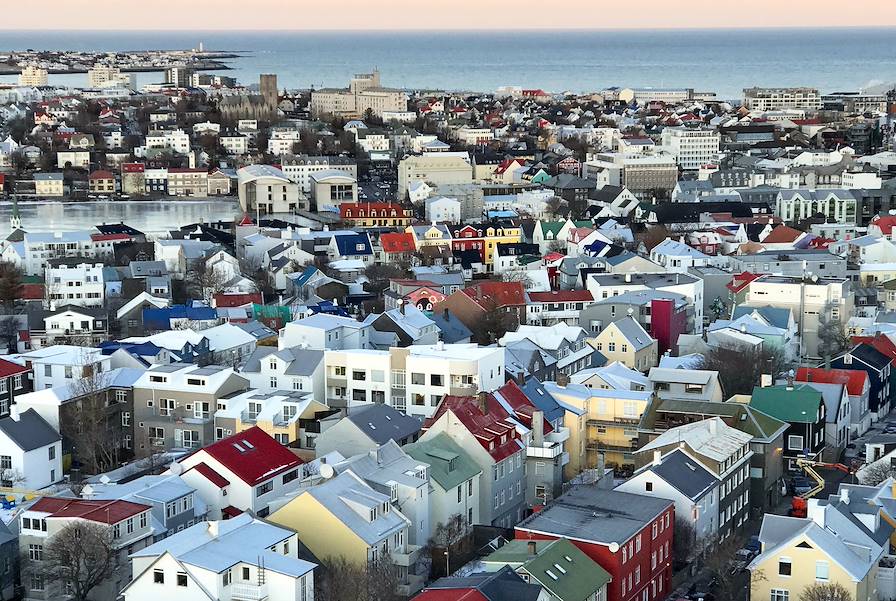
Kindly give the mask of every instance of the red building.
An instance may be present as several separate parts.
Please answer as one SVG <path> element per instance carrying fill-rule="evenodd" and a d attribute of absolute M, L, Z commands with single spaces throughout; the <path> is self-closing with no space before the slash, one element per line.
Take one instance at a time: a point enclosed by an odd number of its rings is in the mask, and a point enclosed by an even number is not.
<path fill-rule="evenodd" d="M 655 298 L 650 302 L 651 312 L 650 335 L 658 341 L 658 352 L 661 356 L 668 350 L 672 350 L 674 354 L 678 354 L 678 340 L 680 335 L 688 332 L 688 320 L 687 303 L 676 304 L 676 300 L 669 298 Z"/>
<path fill-rule="evenodd" d="M 601 489 L 586 484 L 572 488 L 541 511 L 534 514 L 516 526 L 515 538 L 527 540 L 550 540 L 566 538 L 611 574 L 612 580 L 608 586 L 608 599 L 612 601 L 651 601 L 665 599 L 671 592 L 671 552 L 675 518 L 674 505 L 671 501 L 654 497 Z"/>

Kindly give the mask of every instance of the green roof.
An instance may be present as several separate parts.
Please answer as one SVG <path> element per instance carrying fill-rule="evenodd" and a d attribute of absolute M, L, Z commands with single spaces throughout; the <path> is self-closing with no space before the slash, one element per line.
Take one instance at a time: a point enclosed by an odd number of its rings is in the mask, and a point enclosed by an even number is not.
<path fill-rule="evenodd" d="M 490 563 L 521 564 L 518 570 L 529 574 L 532 580 L 536 580 L 554 597 L 562 601 L 585 601 L 593 596 L 595 592 L 603 588 L 611 579 L 610 574 L 565 538 L 552 541 L 536 541 L 536 555 L 529 555 L 528 548 L 529 540 L 519 539 L 509 542 L 482 560 Z"/>
<path fill-rule="evenodd" d="M 576 228 L 586 227 L 594 227 L 594 225 L 593 221 L 589 220 L 576 220 L 572 222 L 574 223 L 574 224 Z"/>
<path fill-rule="evenodd" d="M 564 226 L 565 222 L 561 221 L 539 221 L 539 225 L 541 229 L 543 234 L 545 234 L 548 232 L 552 232 L 555 237 L 559 233 L 560 229 Z"/>
<path fill-rule="evenodd" d="M 419 440 L 402 448 L 405 452 L 416 459 L 430 465 L 429 475 L 444 490 L 450 490 L 473 478 L 482 471 L 466 452 L 445 433 L 441 433 L 431 438 Z"/>
<path fill-rule="evenodd" d="M 657 399 L 649 404 L 643 413 L 639 427 L 646 430 L 654 430 L 657 412 L 704 415 L 708 417 L 715 416 L 722 417 L 726 424 L 758 439 L 769 440 L 786 427 L 786 423 L 754 407 L 736 402 L 723 402 L 671 399 Z"/>
<path fill-rule="evenodd" d="M 821 392 L 807 385 L 801 385 L 788 390 L 786 386 L 755 387 L 752 394 L 750 405 L 771 416 L 790 423 L 816 423 L 819 405 L 823 403 Z"/>

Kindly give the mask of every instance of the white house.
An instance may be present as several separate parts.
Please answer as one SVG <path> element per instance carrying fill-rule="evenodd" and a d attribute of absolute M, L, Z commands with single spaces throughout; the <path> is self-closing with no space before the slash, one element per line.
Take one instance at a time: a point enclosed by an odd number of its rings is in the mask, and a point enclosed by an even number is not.
<path fill-rule="evenodd" d="M 262 517 L 268 515 L 271 501 L 297 490 L 300 482 L 300 459 L 268 434 L 256 426 L 218 441 L 178 460 L 171 468 L 174 473 L 180 472 L 182 479 L 196 490 L 209 507 L 209 517 L 218 519 L 225 515 L 230 516 L 249 510 Z"/>
<path fill-rule="evenodd" d="M 286 324 L 280 331 L 278 345 L 280 349 L 289 348 L 299 346 L 316 350 L 331 349 L 338 350 L 356 348 L 371 348 L 371 324 L 366 322 L 360 322 L 352 318 L 318 313 Z"/>
<path fill-rule="evenodd" d="M 109 356 L 103 355 L 101 350 L 97 348 L 63 345 L 54 345 L 23 353 L 7 356 L 6 359 L 22 365 L 31 365 L 33 372 L 33 389 L 38 390 L 71 384 L 74 378 L 84 377 L 85 373 L 98 372 L 108 372 L 111 368 L 111 360 Z"/>
<path fill-rule="evenodd" d="M 133 581 L 121 592 L 125 601 L 193 601 L 200 599 L 215 601 L 257 600 L 278 601 L 313 601 L 315 564 L 299 558 L 299 539 L 295 532 L 243 514 L 225 521 L 210 521 L 197 524 L 130 555 Z"/>
<path fill-rule="evenodd" d="M 650 251 L 650 259 L 664 267 L 667 272 L 687 273 L 690 267 L 703 267 L 709 265 L 711 258 L 707 255 L 681 242 L 667 238 Z"/>
<path fill-rule="evenodd" d="M 103 274 L 103 262 L 88 262 L 62 259 L 64 260 L 51 260 L 45 271 L 45 283 L 47 299 L 51 306 L 67 304 L 89 307 L 103 305 L 105 296 L 105 284 Z"/>
<path fill-rule="evenodd" d="M 653 462 L 640 469 L 629 479 L 617 486 L 615 490 L 671 500 L 675 503 L 675 517 L 691 524 L 697 539 L 709 540 L 717 533 L 719 524 L 719 478 L 681 448 L 664 454 L 658 450 L 654 452 Z"/>
<path fill-rule="evenodd" d="M 61 435 L 42 417 L 32 409 L 21 412 L 13 405 L 10 416 L 0 419 L 0 485 L 31 490 L 39 490 L 63 480 Z"/>
<path fill-rule="evenodd" d="M 440 196 L 425 199 L 425 217 L 428 222 L 435 223 L 440 223 L 444 222 L 451 223 L 460 223 L 461 215 L 461 202 L 457 199 Z"/>

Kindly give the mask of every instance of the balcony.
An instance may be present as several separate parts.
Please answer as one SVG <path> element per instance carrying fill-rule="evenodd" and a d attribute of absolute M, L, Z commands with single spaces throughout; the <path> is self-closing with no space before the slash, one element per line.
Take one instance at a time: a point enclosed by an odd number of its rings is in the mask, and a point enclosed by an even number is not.
<path fill-rule="evenodd" d="M 569 439 L 570 435 L 570 430 L 564 427 L 556 428 L 556 429 L 545 437 L 546 441 L 557 443 L 564 443 Z"/>
<path fill-rule="evenodd" d="M 392 551 L 391 556 L 396 566 L 411 567 L 417 562 L 422 547 L 408 544 L 405 548 L 404 552 L 398 551 Z"/>
<path fill-rule="evenodd" d="M 593 451 L 607 451 L 627 453 L 631 453 L 637 449 L 637 441 L 635 440 L 631 441 L 628 445 L 608 443 L 606 442 L 594 439 L 589 439 L 586 444 L 586 449 Z"/>
<path fill-rule="evenodd" d="M 254 412 L 251 412 L 247 410 L 243 410 L 240 415 L 241 422 L 247 422 L 249 423 L 257 421 L 258 413 Z"/>
<path fill-rule="evenodd" d="M 616 427 L 635 426 L 639 425 L 640 420 L 637 418 L 627 418 L 615 417 L 611 420 L 593 419 L 587 419 L 586 423 L 589 426 L 603 426 Z"/>
<path fill-rule="evenodd" d="M 266 584 L 232 583 L 231 597 L 232 601 L 265 601 L 268 597 L 268 589 Z"/>
<path fill-rule="evenodd" d="M 420 574 L 408 573 L 404 579 L 397 584 L 397 591 L 399 595 L 404 598 L 412 597 L 424 587 L 426 580 L 426 575 Z"/>
<path fill-rule="evenodd" d="M 546 441 L 540 446 L 535 443 L 530 444 L 526 449 L 527 458 L 533 458 L 554 459 L 563 454 L 563 444 Z"/>

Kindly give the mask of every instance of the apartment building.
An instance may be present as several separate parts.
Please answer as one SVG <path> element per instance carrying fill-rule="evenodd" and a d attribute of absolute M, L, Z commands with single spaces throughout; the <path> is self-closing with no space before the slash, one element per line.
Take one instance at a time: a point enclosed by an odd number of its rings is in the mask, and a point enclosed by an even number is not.
<path fill-rule="evenodd" d="M 704 326 L 704 280 L 689 274 L 659 272 L 661 273 L 596 273 L 588 274 L 585 280 L 586 287 L 592 295 L 596 302 L 630 292 L 646 291 L 669 292 L 682 295 L 693 307 L 686 312 L 693 314 L 693 333 L 702 334 Z M 582 325 L 587 329 L 592 329 L 592 323 Z M 618 318 L 619 312 L 613 316 L 611 303 L 611 318 Z M 636 301 L 633 297 L 628 301 Z M 656 330 L 651 326 L 651 331 Z M 639 321 L 644 318 L 638 317 Z"/>
<path fill-rule="evenodd" d="M 48 85 L 48 71 L 33 65 L 28 65 L 22 69 L 18 77 L 18 85 L 25 87 L 40 87 Z"/>
<path fill-rule="evenodd" d="M 227 520 L 203 522 L 131 554 L 131 562 L 134 579 L 121 593 L 125 601 L 155 601 L 159 599 L 190 599 L 200 596 L 213 600 L 254 601 L 269 599 L 273 601 L 311 601 L 314 595 L 314 563 L 299 559 L 300 541 L 296 533 L 245 514 Z"/>
<path fill-rule="evenodd" d="M 583 177 L 596 181 L 599 188 L 608 185 L 625 187 L 639 199 L 650 200 L 656 190 L 667 190 L 671 193 L 678 181 L 678 165 L 674 156 L 670 154 L 599 153 L 583 164 Z"/>
<path fill-rule="evenodd" d="M 104 264 L 100 262 L 91 262 L 76 258 L 61 258 L 59 259 L 48 259 L 45 271 L 45 288 L 48 301 L 51 307 L 66 305 L 73 305 L 83 307 L 100 307 L 104 305 L 106 288 L 103 274 Z"/>
<path fill-rule="evenodd" d="M 662 145 L 665 151 L 672 155 L 680 168 L 687 171 L 699 170 L 701 166 L 715 162 L 719 153 L 721 137 L 717 129 L 702 129 L 679 127 L 668 127 L 663 129 L 662 136 Z"/>
<path fill-rule="evenodd" d="M 735 534 L 750 517 L 750 463 L 753 453 L 750 447 L 751 435 L 729 426 L 719 416 L 669 429 L 636 451 L 638 463 L 643 464 L 658 460 L 675 449 L 681 449 L 713 474 L 719 481 L 717 530 L 721 541 Z"/>
<path fill-rule="evenodd" d="M 97 598 L 108 599 L 114 598 L 131 579 L 130 567 L 128 559 L 129 554 L 154 542 L 151 518 L 152 507 L 146 504 L 120 500 L 92 500 L 52 497 L 43 497 L 28 507 L 18 515 L 19 547 L 21 555 L 28 562 L 38 563 L 44 560 L 46 549 L 54 537 L 67 528 L 86 522 L 108 529 L 112 548 L 114 552 L 114 566 L 109 577 L 103 580 L 91 593 Z M 66 597 L 65 582 L 61 579 L 48 579 L 39 568 L 29 572 L 23 583 L 24 599 L 31 601 L 52 601 Z"/>
<path fill-rule="evenodd" d="M 386 112 L 405 112 L 408 108 L 407 94 L 401 90 L 381 87 L 380 72 L 376 70 L 370 74 L 354 74 L 347 89 L 322 88 L 312 92 L 310 107 L 312 118 L 327 116 L 364 117 L 368 112 L 380 118 Z"/>
<path fill-rule="evenodd" d="M 167 174 L 167 190 L 169 195 L 174 196 L 188 196 L 203 197 L 208 196 L 208 173 L 205 169 L 191 168 L 169 168 Z"/>
<path fill-rule="evenodd" d="M 397 198 L 401 200 L 405 198 L 410 187 L 416 182 L 425 182 L 438 186 L 448 184 L 472 184 L 473 168 L 468 153 L 464 152 L 439 152 L 408 156 L 400 161 L 398 167 L 398 183 Z"/>
<path fill-rule="evenodd" d="M 821 98 L 818 89 L 806 87 L 772 88 L 753 87 L 744 89 L 744 106 L 751 111 L 764 112 L 768 111 L 793 109 L 797 110 L 818 111 L 821 107 Z"/>
<path fill-rule="evenodd" d="M 850 190 L 840 189 L 791 189 L 779 191 L 775 201 L 775 215 L 789 223 L 795 223 L 822 213 L 829 222 L 845 224 L 857 224 L 857 199 Z"/>
<path fill-rule="evenodd" d="M 170 449 L 198 449 L 214 441 L 214 416 L 219 399 L 247 389 L 249 385 L 247 379 L 236 374 L 232 368 L 211 365 L 204 367 L 192 364 L 175 363 L 151 366 L 134 384 L 134 413 L 136 444 L 136 456 L 146 456 L 152 453 Z"/>
<path fill-rule="evenodd" d="M 288 348 L 300 347 L 323 350 L 366 349 L 372 348 L 372 324 L 347 317 L 319 313 L 287 323 L 279 332 L 278 346 L 282 350 Z"/>
<path fill-rule="evenodd" d="M 278 349 L 266 346 L 258 346 L 239 369 L 240 374 L 247 378 L 251 387 L 261 389 L 287 390 L 296 392 L 312 393 L 316 398 L 323 399 L 325 385 L 324 370 L 324 351 L 320 350 L 298 347 Z"/>
<path fill-rule="evenodd" d="M 251 165 L 239 169 L 237 173 L 238 185 L 238 194 L 242 211 L 250 213 L 293 213 L 298 210 L 307 210 L 309 205 L 307 200 L 300 190 L 297 184 L 290 180 L 281 170 L 269 165 Z"/>
<path fill-rule="evenodd" d="M 325 403 L 314 400 L 312 393 L 295 391 L 267 391 L 251 389 L 218 400 L 214 420 L 215 440 L 220 440 L 253 427 L 259 427 L 282 445 L 300 449 L 314 450 L 316 438 L 320 432 L 320 419 L 334 412 Z"/>
<path fill-rule="evenodd" d="M 111 371 L 111 358 L 103 354 L 101 349 L 71 345 L 54 345 L 42 348 L 7 356 L 6 359 L 31 369 L 32 387 L 34 391 L 61 386 L 70 386 L 75 379 L 91 376 L 96 373 Z"/>
<path fill-rule="evenodd" d="M 145 149 L 168 149 L 178 154 L 184 155 L 190 152 L 190 135 L 179 129 L 173 130 L 152 130 L 145 136 Z"/>
<path fill-rule="evenodd" d="M 288 155 L 282 157 L 281 169 L 288 179 L 298 184 L 300 192 L 307 196 L 311 193 L 312 175 L 322 171 L 340 171 L 357 180 L 357 162 L 352 157 L 334 156 Z"/>
<path fill-rule="evenodd" d="M 743 305 L 754 307 L 771 306 L 790 310 L 795 318 L 800 339 L 801 352 L 815 358 L 819 356 L 819 346 L 818 331 L 821 316 L 825 316 L 830 321 L 839 322 L 844 328 L 852 315 L 854 299 L 850 280 L 846 278 L 805 277 L 796 277 L 766 275 L 752 281 L 746 285 Z"/>
<path fill-rule="evenodd" d="M 461 396 L 468 395 L 480 390 L 494 390 L 503 384 L 504 349 L 480 347 L 474 344 L 450 344 L 438 343 L 434 345 L 415 345 L 403 348 L 392 348 L 387 351 L 359 349 L 326 352 L 325 362 L 327 399 L 330 405 L 351 407 L 368 403 L 387 403 L 401 412 L 420 417 L 431 417 L 443 396 L 451 394 Z"/>

